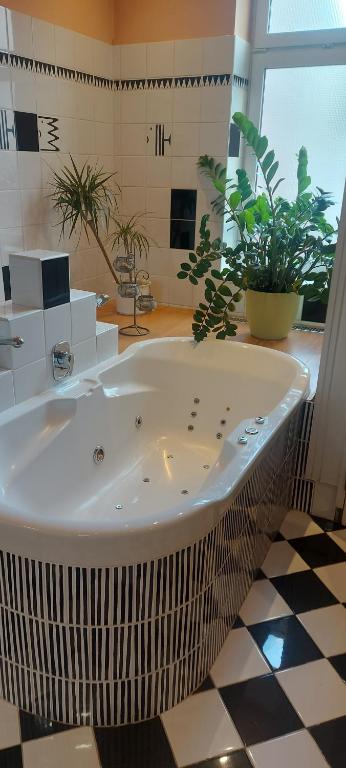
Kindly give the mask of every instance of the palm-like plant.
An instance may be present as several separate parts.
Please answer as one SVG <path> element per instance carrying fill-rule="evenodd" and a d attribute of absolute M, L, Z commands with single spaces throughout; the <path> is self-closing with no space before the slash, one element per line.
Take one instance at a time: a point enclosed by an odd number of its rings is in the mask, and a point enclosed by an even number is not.
<path fill-rule="evenodd" d="M 147 257 L 150 245 L 150 241 L 140 221 L 143 214 L 137 213 L 125 221 L 119 216 L 112 216 L 113 229 L 109 238 L 112 244 L 112 250 L 123 247 L 126 255 L 140 256 L 144 253 Z"/>

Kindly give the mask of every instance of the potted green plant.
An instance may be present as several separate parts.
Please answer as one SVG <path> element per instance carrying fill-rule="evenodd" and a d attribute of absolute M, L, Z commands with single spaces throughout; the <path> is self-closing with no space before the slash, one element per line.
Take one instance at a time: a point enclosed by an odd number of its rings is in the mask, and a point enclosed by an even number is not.
<path fill-rule="evenodd" d="M 61 235 L 70 237 L 79 227 L 79 234 L 84 231 L 89 241 L 91 235 L 96 241 L 118 289 L 119 302 L 123 298 L 133 298 L 136 302 L 145 293 L 150 282 L 148 272 L 144 282 L 136 268 L 136 259 L 143 255 L 147 257 L 150 245 L 150 238 L 145 232 L 141 220 L 144 214 L 137 214 L 127 219 L 119 214 L 117 198 L 121 191 L 115 180 L 115 174 L 107 174 L 97 162 L 93 165 L 87 162 L 79 169 L 74 159 L 70 156 L 71 165 L 53 172 L 51 185 L 52 189 L 50 196 L 55 210 L 59 213 L 60 219 Z M 109 251 L 118 253 L 115 259 L 110 255 Z M 145 311 L 149 311 L 149 300 Z M 131 305 L 130 315 L 133 310 Z"/>
<path fill-rule="evenodd" d="M 218 194 L 212 205 L 216 212 L 225 216 L 226 223 L 237 232 L 237 243 L 233 246 L 226 244 L 219 238 L 211 240 L 207 214 L 202 217 L 200 229 L 200 242 L 194 253 L 189 254 L 188 261 L 182 263 L 178 279 L 189 279 L 194 286 L 204 281 L 204 301 L 200 302 L 194 313 L 192 329 L 196 341 L 201 341 L 211 333 L 222 339 L 236 334 L 236 326 L 231 317 L 245 290 L 247 315 L 251 334 L 259 338 L 277 339 L 286 337 L 296 316 L 300 295 L 309 300 L 327 303 L 335 249 L 335 229 L 327 222 L 324 213 L 332 203 L 330 195 L 317 186 L 316 191 L 311 191 L 311 181 L 307 171 L 308 162 L 306 149 L 302 146 L 298 154 L 297 177 L 297 197 L 291 202 L 280 196 L 277 191 L 283 179 L 277 179 L 279 166 L 273 150 L 268 150 L 268 138 L 260 135 L 252 122 L 243 113 L 235 113 L 232 118 L 254 154 L 264 182 L 264 191 L 255 192 L 244 168 L 236 171 L 236 180 L 227 180 L 225 168 L 209 156 L 200 156 L 198 163 L 200 171 L 209 178 Z"/>

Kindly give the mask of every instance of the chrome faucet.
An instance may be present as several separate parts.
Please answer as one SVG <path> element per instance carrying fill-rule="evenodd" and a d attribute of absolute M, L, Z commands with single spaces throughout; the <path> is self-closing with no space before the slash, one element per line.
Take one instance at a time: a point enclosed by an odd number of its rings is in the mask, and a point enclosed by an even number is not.
<path fill-rule="evenodd" d="M 100 294 L 96 295 L 96 304 L 97 308 L 100 308 L 110 301 L 110 297 L 106 294 Z"/>
<path fill-rule="evenodd" d="M 0 338 L 0 346 L 10 346 L 14 348 L 19 348 L 24 345 L 24 341 L 22 337 L 16 336 L 17 337 L 7 338 Z"/>
<path fill-rule="evenodd" d="M 67 377 L 72 375 L 74 363 L 74 355 L 71 351 L 69 342 L 63 341 L 57 343 L 53 348 L 52 353 L 53 375 L 54 380 L 58 382 Z"/>

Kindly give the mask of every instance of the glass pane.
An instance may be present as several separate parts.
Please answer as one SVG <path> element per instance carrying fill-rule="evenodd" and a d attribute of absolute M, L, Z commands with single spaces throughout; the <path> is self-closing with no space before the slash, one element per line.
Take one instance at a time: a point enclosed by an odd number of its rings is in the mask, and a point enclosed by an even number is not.
<path fill-rule="evenodd" d="M 269 32 L 274 33 L 293 32 L 297 31 L 341 28 L 346 26 L 346 0 L 271 0 L 271 5 L 269 25 Z"/>
<path fill-rule="evenodd" d="M 274 148 L 280 167 L 278 177 L 284 177 L 284 181 L 280 186 L 278 192 L 289 199 L 294 199 L 297 192 L 296 168 L 298 151 L 303 144 L 308 150 L 308 172 L 312 179 L 312 187 L 318 186 L 333 194 L 335 205 L 327 211 L 327 216 L 331 223 L 335 224 L 335 220 L 340 214 L 345 179 L 346 161 L 346 65 L 334 66 L 273 69 L 266 70 L 261 132 L 269 138 L 269 148 Z M 262 187 L 263 179 L 259 177 L 258 182 Z"/>

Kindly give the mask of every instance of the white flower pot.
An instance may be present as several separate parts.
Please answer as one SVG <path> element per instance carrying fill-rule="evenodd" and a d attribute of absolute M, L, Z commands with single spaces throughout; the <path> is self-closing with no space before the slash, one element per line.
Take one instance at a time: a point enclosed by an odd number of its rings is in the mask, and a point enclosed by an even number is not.
<path fill-rule="evenodd" d="M 119 314 L 128 316 L 133 315 L 133 298 L 124 298 L 120 296 L 116 286 L 116 309 Z M 151 281 L 144 284 L 140 284 L 140 293 L 143 295 L 149 295 L 151 292 Z M 137 309 L 137 315 L 145 314 L 144 312 Z"/>

